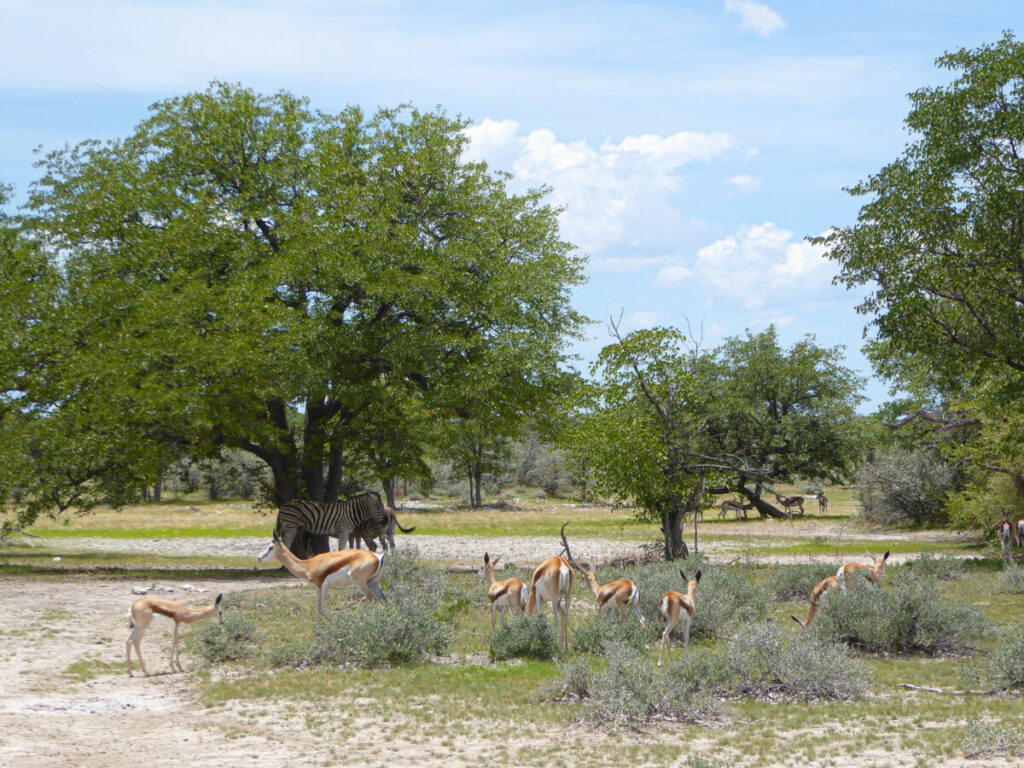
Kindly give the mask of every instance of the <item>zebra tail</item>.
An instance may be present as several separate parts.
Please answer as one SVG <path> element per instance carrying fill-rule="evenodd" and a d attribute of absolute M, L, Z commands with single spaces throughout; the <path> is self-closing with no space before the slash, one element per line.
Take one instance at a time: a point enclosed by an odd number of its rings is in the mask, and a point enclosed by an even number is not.
<path fill-rule="evenodd" d="M 396 516 L 395 522 L 398 529 L 403 533 L 410 533 L 415 530 L 415 526 L 408 528 L 404 528 L 397 519 Z"/>

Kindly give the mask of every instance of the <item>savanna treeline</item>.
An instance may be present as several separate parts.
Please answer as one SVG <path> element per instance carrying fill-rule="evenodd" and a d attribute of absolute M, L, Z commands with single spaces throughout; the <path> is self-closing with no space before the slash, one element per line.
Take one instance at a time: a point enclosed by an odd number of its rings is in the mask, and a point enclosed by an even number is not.
<path fill-rule="evenodd" d="M 939 58 L 952 82 L 911 94 L 910 141 L 899 158 L 849 191 L 867 199 L 856 222 L 819 239 L 846 284 L 866 292 L 867 350 L 877 373 L 892 384 L 893 399 L 871 416 L 858 415 L 864 381 L 844 365 L 842 349 L 822 346 L 810 335 L 786 347 L 773 327 L 727 339 L 713 349 L 671 327 L 626 332 L 610 322 L 610 340 L 586 376 L 576 371 L 570 348 L 589 322 L 572 307 L 571 293 L 583 280 L 585 257 L 563 239 L 545 188 L 514 193 L 505 174 L 464 159 L 466 120 L 405 107 L 323 113 L 290 93 L 263 94 L 227 83 L 158 103 L 127 138 L 65 148 L 40 157 L 40 175 L 16 212 L 6 187 L 0 195 L 0 502 L 24 525 L 40 513 L 131 503 L 184 465 L 214 484 L 226 458 L 239 465 L 249 493 L 272 505 L 297 497 L 330 501 L 373 483 L 391 498 L 397 485 L 464 482 L 473 506 L 516 473 L 514 456 L 528 445 L 543 446 L 556 492 L 567 476 L 577 493 L 632 503 L 641 517 L 661 523 L 667 556 L 681 555 L 681 524 L 692 511 L 727 493 L 764 517 L 781 515 L 772 495 L 779 483 L 855 482 L 866 515 L 879 523 L 987 525 L 992 514 L 1024 512 L 1024 224 L 1024 47 L 1009 34 L 995 44 Z"/>

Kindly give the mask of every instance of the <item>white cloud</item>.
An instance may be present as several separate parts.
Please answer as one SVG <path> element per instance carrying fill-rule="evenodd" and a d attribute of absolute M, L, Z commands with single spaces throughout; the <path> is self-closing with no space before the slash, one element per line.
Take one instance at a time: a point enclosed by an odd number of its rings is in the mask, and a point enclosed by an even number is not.
<path fill-rule="evenodd" d="M 682 265 L 674 265 L 664 267 L 660 270 L 656 278 L 656 284 L 672 286 L 677 285 L 691 278 L 694 274 L 692 270 Z"/>
<path fill-rule="evenodd" d="M 743 194 L 753 192 L 761 188 L 762 184 L 758 179 L 746 174 L 739 174 L 728 179 L 728 183 L 739 193 Z"/>
<path fill-rule="evenodd" d="M 628 331 L 653 327 L 657 325 L 662 315 L 660 311 L 654 310 L 652 311 L 639 311 L 632 314 L 625 318 L 622 323 L 622 329 Z"/>
<path fill-rule="evenodd" d="M 464 155 L 467 160 L 486 160 L 491 167 L 510 171 L 519 184 L 534 187 L 545 183 L 553 188 L 549 201 L 565 208 L 561 222 L 562 235 L 588 253 L 596 255 L 612 247 L 643 250 L 645 260 L 652 249 L 662 250 L 679 242 L 679 231 L 694 227 L 694 220 L 682 214 L 678 202 L 672 198 L 686 191 L 682 170 L 690 163 L 708 163 L 730 151 L 741 148 L 741 143 L 730 133 L 679 132 L 666 136 L 651 134 L 624 137 L 617 143 L 608 140 L 598 147 L 582 140 L 564 142 L 548 129 L 537 129 L 524 134 L 518 122 L 486 119 L 465 129 L 471 142 Z M 605 260 L 604 269 L 628 268 L 617 253 L 618 260 Z"/>
<path fill-rule="evenodd" d="M 748 0 L 726 0 L 725 5 L 726 12 L 738 14 L 740 18 L 740 29 L 750 30 L 762 37 L 766 37 L 785 28 L 787 23 L 773 10 L 766 5 Z"/>

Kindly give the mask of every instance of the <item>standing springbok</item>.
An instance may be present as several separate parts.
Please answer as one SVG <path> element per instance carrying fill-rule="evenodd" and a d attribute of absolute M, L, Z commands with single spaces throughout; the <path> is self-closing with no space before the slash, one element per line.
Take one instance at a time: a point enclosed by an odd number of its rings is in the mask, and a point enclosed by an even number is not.
<path fill-rule="evenodd" d="M 1018 519 L 1016 526 L 1016 539 L 1017 537 L 1016 545 L 1019 547 L 1024 547 L 1024 519 Z"/>
<path fill-rule="evenodd" d="M 1003 514 L 1001 521 L 997 530 L 997 535 L 999 539 L 1002 550 L 1003 558 L 1003 565 L 1004 569 L 1012 565 L 1012 557 L 1011 526 L 1007 514 Z"/>
<path fill-rule="evenodd" d="M 573 568 L 582 573 L 586 585 L 594 595 L 598 606 L 597 617 L 599 618 L 606 607 L 612 604 L 616 607 L 623 621 L 627 621 L 626 606 L 629 606 L 640 623 L 641 627 L 645 627 L 645 619 L 639 609 L 639 590 L 632 581 L 621 579 L 599 586 L 597 581 L 595 572 L 585 564 L 581 566 L 572 557 L 562 526 L 562 541 L 565 549 L 566 557 Z M 609 623 L 613 622 L 614 612 L 608 611 L 608 618 Z"/>
<path fill-rule="evenodd" d="M 846 583 L 858 573 L 862 573 L 868 582 L 873 585 L 878 583 L 885 570 L 887 560 L 891 552 L 887 550 L 880 561 L 868 552 L 866 556 L 872 559 L 875 565 L 870 567 L 860 563 L 849 563 L 840 567 L 837 571 L 836 578 L 843 593 L 846 594 Z"/>
<path fill-rule="evenodd" d="M 667 647 L 669 660 L 671 662 L 671 655 L 670 634 L 676 623 L 682 618 L 684 623 L 684 661 L 687 659 L 690 627 L 695 611 L 695 607 L 699 582 L 701 578 L 701 572 L 699 568 L 693 581 L 688 581 L 684 572 L 679 568 L 680 575 L 688 587 L 686 595 L 676 591 L 669 591 L 660 599 L 659 608 L 665 619 L 666 626 L 661 638 L 661 649 L 658 662 L 658 667 L 662 666 L 662 659 Z"/>
<path fill-rule="evenodd" d="M 812 591 L 810 595 L 810 603 L 808 613 L 806 620 L 802 621 L 795 616 L 791 615 L 792 619 L 805 628 L 810 625 L 819 608 L 819 598 L 830 589 L 839 585 L 837 578 L 830 576 L 820 582 Z"/>
<path fill-rule="evenodd" d="M 827 515 L 828 511 L 829 501 L 825 493 L 821 492 L 817 498 L 819 510 L 819 516 Z"/>
<path fill-rule="evenodd" d="M 381 575 L 384 555 L 360 549 L 349 549 L 319 554 L 309 559 L 299 559 L 286 547 L 275 530 L 272 542 L 257 559 L 263 563 L 272 556 L 294 575 L 316 587 L 318 591 L 316 608 L 317 624 L 321 616 L 330 620 L 323 610 L 327 587 L 355 586 L 370 600 L 387 601 L 379 582 Z"/>
<path fill-rule="evenodd" d="M 726 499 L 721 504 L 721 510 L 718 516 L 721 519 L 726 517 L 729 511 L 735 511 L 736 519 L 738 520 L 742 511 L 744 519 L 748 519 L 746 509 L 742 503 L 730 499 Z"/>
<path fill-rule="evenodd" d="M 216 616 L 219 624 L 223 624 L 223 613 L 220 605 L 223 595 L 219 593 L 213 604 L 203 608 L 193 609 L 180 602 L 147 597 L 138 599 L 131 604 L 126 615 L 131 631 L 126 646 L 126 663 L 128 675 L 132 677 L 131 656 L 131 649 L 133 645 L 144 675 L 149 676 L 144 664 L 140 647 L 143 636 L 155 614 L 166 616 L 174 621 L 173 641 L 170 659 L 171 671 L 184 671 L 178 657 L 178 639 L 180 623 L 189 624 Z"/>
<path fill-rule="evenodd" d="M 529 597 L 524 616 L 531 617 L 545 601 L 552 601 L 555 625 L 560 633 L 561 645 L 568 650 L 568 617 L 574 583 L 574 570 L 568 561 L 559 556 L 555 556 L 543 561 L 535 570 L 532 577 Z M 564 536 L 565 523 L 562 528 Z"/>
<path fill-rule="evenodd" d="M 784 507 L 785 511 L 788 516 L 792 517 L 791 507 L 798 507 L 800 511 L 800 516 L 804 515 L 804 496 L 797 496 L 783 497 L 776 493 L 775 495 L 779 504 Z"/>
<path fill-rule="evenodd" d="M 491 604 L 492 620 L 492 634 L 495 628 L 497 609 L 500 608 L 501 627 L 505 627 L 505 611 L 510 607 L 514 613 L 523 614 L 528 599 L 529 589 L 523 580 L 515 577 L 495 582 L 494 575 L 494 570 L 501 556 L 496 556 L 493 561 L 489 559 L 489 554 L 485 551 L 484 564 L 478 574 L 483 577 L 488 587 L 488 598 Z"/>

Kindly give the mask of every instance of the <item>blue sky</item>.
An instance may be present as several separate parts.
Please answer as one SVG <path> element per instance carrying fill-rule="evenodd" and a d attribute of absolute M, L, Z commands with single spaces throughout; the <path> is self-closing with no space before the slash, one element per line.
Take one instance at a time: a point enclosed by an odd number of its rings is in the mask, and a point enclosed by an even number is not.
<path fill-rule="evenodd" d="M 895 159 L 910 138 L 903 128 L 910 91 L 948 79 L 933 63 L 942 52 L 994 42 L 1024 16 L 1020 2 L 826 0 L 820 3 L 699 0 L 692 2 L 397 2 L 125 0 L 114 2 L 0 0 L 0 182 L 14 185 L 21 199 L 36 175 L 34 149 L 126 135 L 158 99 L 205 88 L 210 79 L 235 81 L 262 91 L 291 90 L 328 112 L 356 103 L 369 110 L 408 102 L 472 119 L 470 155 L 514 174 L 516 186 L 551 185 L 553 202 L 564 207 L 562 234 L 589 256 L 588 283 L 574 294 L 578 309 L 597 320 L 621 316 L 626 330 L 656 324 L 702 329 L 703 346 L 774 323 L 786 345 L 810 333 L 823 345 L 844 345 L 849 366 L 870 373 L 860 353 L 865 319 L 853 311 L 860 297 L 830 283 L 836 269 L 803 239 L 855 221 L 860 203 L 842 191 Z M 609 339 L 600 323 L 577 349 L 586 361 Z M 874 380 L 867 389 L 870 409 L 887 396 L 884 385 Z"/>

